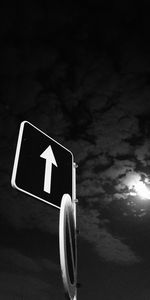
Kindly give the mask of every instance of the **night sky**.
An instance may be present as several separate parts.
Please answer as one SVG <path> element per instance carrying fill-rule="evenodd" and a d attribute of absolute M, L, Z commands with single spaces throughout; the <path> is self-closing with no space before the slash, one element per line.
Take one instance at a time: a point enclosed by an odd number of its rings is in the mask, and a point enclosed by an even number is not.
<path fill-rule="evenodd" d="M 150 24 L 148 0 L 135 5 L 132 1 L 87 1 L 85 5 L 80 1 L 73 2 L 67 1 L 44 1 L 21 1 L 21 3 L 5 1 L 0 12 L 1 27 L 0 32 L 1 38 L 0 59 L 1 63 L 0 74 L 1 83 L 0 90 L 1 97 L 0 106 L 0 226 L 0 299 L 5 300 L 23 299 L 28 300 L 55 300 L 64 299 L 64 292 L 61 275 L 59 259 L 58 234 L 59 210 L 49 205 L 11 188 L 11 178 L 16 146 L 20 123 L 26 119 L 71 151 L 78 165 L 77 174 L 77 196 L 79 203 L 77 208 L 78 246 L 78 300 L 98 299 L 103 300 L 150 300 L 150 136 L 150 37 L 149 30 Z"/>

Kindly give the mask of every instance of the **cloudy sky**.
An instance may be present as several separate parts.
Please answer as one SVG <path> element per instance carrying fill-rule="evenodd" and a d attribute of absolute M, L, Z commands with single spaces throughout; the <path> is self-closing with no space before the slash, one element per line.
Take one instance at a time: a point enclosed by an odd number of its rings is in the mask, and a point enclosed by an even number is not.
<path fill-rule="evenodd" d="M 86 6 L 76 0 L 76 4 L 44 1 L 38 2 L 25 2 L 20 6 L 13 3 L 11 8 L 6 1 L 1 11 L 1 40 L 2 44 L 0 52 L 1 71 L 0 134 L 1 138 L 0 151 L 0 221 L 1 225 L 0 262 L 0 298 L 4 300 L 19 299 L 33 300 L 62 299 L 64 294 L 59 263 L 58 230 L 59 210 L 19 192 L 13 189 L 10 184 L 17 139 L 20 123 L 25 120 L 30 122 L 73 152 L 75 161 L 78 165 L 77 174 L 77 195 L 79 202 L 77 209 L 77 224 L 79 229 L 78 246 L 78 281 L 80 285 L 77 299 L 88 300 L 96 298 L 104 300 L 128 300 L 132 299 L 141 300 L 150 298 L 149 278 L 150 274 L 150 175 L 150 72 L 149 15 L 147 1 L 142 1 L 142 6 L 128 1 L 88 1 Z"/>

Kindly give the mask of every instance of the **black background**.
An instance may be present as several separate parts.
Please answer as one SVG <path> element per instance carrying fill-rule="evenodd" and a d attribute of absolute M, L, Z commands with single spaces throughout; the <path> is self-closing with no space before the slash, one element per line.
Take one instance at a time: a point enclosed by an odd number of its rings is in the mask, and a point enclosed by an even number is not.
<path fill-rule="evenodd" d="M 149 1 L 136 2 L 128 1 L 93 1 L 81 2 L 59 1 L 44 1 L 2 2 L 0 13 L 1 30 L 0 69 L 0 91 L 1 95 L 0 108 L 0 217 L 0 296 L 2 300 L 20 299 L 33 300 L 62 299 L 64 295 L 60 270 L 58 244 L 58 226 L 59 212 L 52 207 L 13 189 L 10 183 L 19 126 L 22 121 L 27 120 L 72 151 L 79 166 L 77 170 L 77 197 L 79 201 L 77 212 L 77 223 L 80 230 L 78 241 L 78 280 L 80 284 L 78 291 L 78 299 L 127 300 L 137 300 L 150 299 L 149 279 L 150 275 L 150 204 L 149 199 L 143 199 L 136 193 L 131 192 L 131 183 L 147 181 L 146 185 L 149 190 L 150 178 L 150 121 L 150 34 Z"/>

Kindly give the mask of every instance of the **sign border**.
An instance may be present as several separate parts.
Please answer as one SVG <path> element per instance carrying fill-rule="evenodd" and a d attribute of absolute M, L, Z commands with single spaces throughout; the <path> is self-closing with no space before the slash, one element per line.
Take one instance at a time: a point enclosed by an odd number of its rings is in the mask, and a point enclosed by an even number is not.
<path fill-rule="evenodd" d="M 76 300 L 77 298 L 77 287 L 76 289 L 77 281 L 77 250 L 76 229 L 76 223 L 74 211 L 74 206 L 72 202 L 71 198 L 69 194 L 64 194 L 62 198 L 60 213 L 59 218 L 59 245 L 60 261 L 62 276 L 64 288 L 67 295 L 72 300 Z M 69 274 L 67 256 L 66 251 L 66 227 L 68 223 L 68 220 L 69 216 L 72 216 L 74 225 L 75 235 L 75 263 L 73 271 L 74 271 L 74 283 L 71 283 L 70 277 Z"/>
<path fill-rule="evenodd" d="M 26 123 L 30 125 L 37 130 L 54 142 L 59 145 L 59 146 L 63 148 L 71 154 L 72 160 L 72 179 L 73 177 L 73 162 L 74 160 L 73 153 L 58 142 L 49 136 L 41 130 L 32 124 L 28 121 L 22 121 L 20 125 L 19 133 L 17 143 L 15 156 L 13 168 L 11 180 L 11 183 L 12 187 L 22 192 L 26 193 L 26 194 L 44 202 L 57 208 L 60 209 L 60 207 L 48 201 L 44 200 L 44 199 L 33 194 L 17 186 L 16 181 L 16 177 L 18 166 L 20 152 L 22 139 L 23 135 L 24 127 Z M 72 191 L 73 189 L 73 185 L 74 183 L 72 181 Z"/>

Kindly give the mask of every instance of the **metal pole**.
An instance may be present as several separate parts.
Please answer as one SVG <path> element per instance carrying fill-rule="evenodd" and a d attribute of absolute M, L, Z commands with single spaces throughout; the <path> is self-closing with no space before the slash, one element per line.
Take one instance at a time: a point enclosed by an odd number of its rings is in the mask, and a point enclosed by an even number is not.
<path fill-rule="evenodd" d="M 77 226 L 76 215 L 76 205 L 78 202 L 77 198 L 76 197 L 76 170 L 78 166 L 76 163 L 73 163 L 73 199 L 74 213 L 75 227 L 75 231 L 77 230 Z M 77 254 L 76 256 L 76 284 L 77 282 Z M 76 288 L 76 293 L 73 299 L 70 300 L 77 300 L 77 290 Z M 76 241 L 76 246 L 77 244 L 77 239 Z M 77 252 L 77 247 L 76 249 L 76 254 Z"/>

